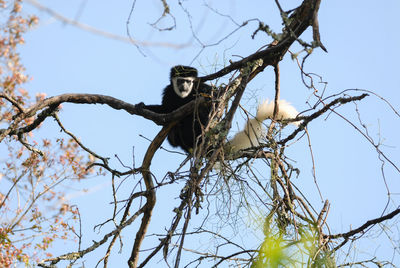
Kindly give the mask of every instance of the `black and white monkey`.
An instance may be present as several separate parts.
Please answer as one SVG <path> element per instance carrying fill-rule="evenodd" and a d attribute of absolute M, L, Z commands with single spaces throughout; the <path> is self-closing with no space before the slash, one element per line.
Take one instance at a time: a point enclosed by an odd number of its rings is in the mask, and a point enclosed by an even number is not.
<path fill-rule="evenodd" d="M 192 101 L 201 94 L 204 95 L 210 95 L 212 90 L 210 85 L 200 82 L 198 78 L 198 73 L 197 69 L 187 66 L 179 65 L 171 68 L 170 75 L 170 84 L 163 90 L 162 105 L 145 105 L 142 103 L 139 104 L 141 108 L 147 109 L 157 113 L 169 113 Z M 198 136 L 202 133 L 202 126 L 206 126 L 208 124 L 211 107 L 211 103 L 204 103 L 196 109 L 195 113 L 190 113 L 174 126 L 170 131 L 167 138 L 170 144 L 174 147 L 179 147 L 188 153 L 191 153 L 193 149 Z"/>
<path fill-rule="evenodd" d="M 164 89 L 162 101 L 162 105 L 146 105 L 139 102 L 138 107 L 158 113 L 169 113 L 190 102 L 200 95 L 211 95 L 212 87 L 199 81 L 197 69 L 187 66 L 179 65 L 171 68 L 170 77 L 170 84 Z M 209 121 L 209 115 L 211 108 L 211 103 L 207 102 L 199 107 L 194 112 L 189 114 L 174 126 L 170 131 L 167 138 L 170 144 L 174 147 L 179 147 L 188 153 L 192 153 L 194 147 L 198 137 L 202 134 L 202 126 L 206 126 Z M 274 103 L 267 100 L 260 104 L 257 110 L 256 117 L 248 120 L 243 130 L 236 134 L 228 143 L 231 152 L 235 152 L 244 149 L 260 145 L 259 141 L 265 133 L 262 124 L 263 121 L 273 116 L 274 107 Z M 284 100 L 280 100 L 278 104 L 280 109 L 276 119 L 284 119 L 295 118 L 298 113 L 294 107 Z M 293 123 L 298 126 L 298 121 Z"/>

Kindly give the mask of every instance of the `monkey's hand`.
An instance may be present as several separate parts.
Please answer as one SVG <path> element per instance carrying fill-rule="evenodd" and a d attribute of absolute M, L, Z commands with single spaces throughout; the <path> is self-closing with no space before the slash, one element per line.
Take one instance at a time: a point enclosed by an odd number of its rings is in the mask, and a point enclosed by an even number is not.
<path fill-rule="evenodd" d="M 137 104 L 136 103 L 135 107 L 139 113 L 143 113 L 143 110 L 147 110 L 152 112 L 160 114 L 161 113 L 167 113 L 167 112 L 162 105 L 146 105 L 142 102 L 141 102 Z"/>
<path fill-rule="evenodd" d="M 135 108 L 139 111 L 137 112 L 142 112 L 144 108 L 145 110 L 146 106 L 143 102 L 139 102 L 141 103 L 135 104 Z"/>

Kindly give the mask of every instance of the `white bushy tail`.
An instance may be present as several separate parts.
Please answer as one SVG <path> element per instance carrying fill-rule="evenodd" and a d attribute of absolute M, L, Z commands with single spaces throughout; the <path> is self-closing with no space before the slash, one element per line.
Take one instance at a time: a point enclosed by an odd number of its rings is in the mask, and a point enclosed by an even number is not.
<path fill-rule="evenodd" d="M 229 142 L 232 152 L 236 152 L 240 150 L 252 147 L 259 146 L 260 144 L 259 140 L 266 134 L 262 124 L 263 121 L 269 118 L 273 117 L 274 108 L 275 104 L 274 101 L 269 102 L 268 99 L 258 106 L 256 117 L 248 120 L 246 124 L 244 129 L 236 134 Z M 297 110 L 289 103 L 284 100 L 279 100 L 278 103 L 279 110 L 276 119 L 290 119 L 295 118 L 298 114 Z M 297 126 L 300 124 L 299 120 L 291 123 Z"/>

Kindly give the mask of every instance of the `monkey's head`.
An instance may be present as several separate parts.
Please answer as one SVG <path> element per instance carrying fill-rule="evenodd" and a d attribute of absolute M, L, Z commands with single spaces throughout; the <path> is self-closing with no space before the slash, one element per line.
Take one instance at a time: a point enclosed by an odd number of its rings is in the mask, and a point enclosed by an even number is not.
<path fill-rule="evenodd" d="M 177 95 L 182 98 L 185 98 L 190 94 L 194 87 L 194 83 L 196 79 L 198 74 L 197 69 L 187 66 L 179 65 L 171 68 L 170 79 L 174 90 Z"/>

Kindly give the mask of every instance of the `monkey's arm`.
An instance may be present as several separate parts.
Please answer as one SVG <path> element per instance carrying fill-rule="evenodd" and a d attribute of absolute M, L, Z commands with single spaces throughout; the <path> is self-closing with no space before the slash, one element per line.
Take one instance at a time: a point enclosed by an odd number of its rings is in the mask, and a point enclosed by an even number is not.
<path fill-rule="evenodd" d="M 204 97 L 210 96 L 212 94 L 213 88 L 213 87 L 207 84 L 204 84 L 204 83 L 200 85 L 199 93 L 202 94 L 204 94 Z"/>
<path fill-rule="evenodd" d="M 134 106 L 137 106 L 138 109 L 144 109 L 149 110 L 151 111 L 159 114 L 168 113 L 165 108 L 161 105 L 146 105 L 142 102 L 139 103 Z"/>

